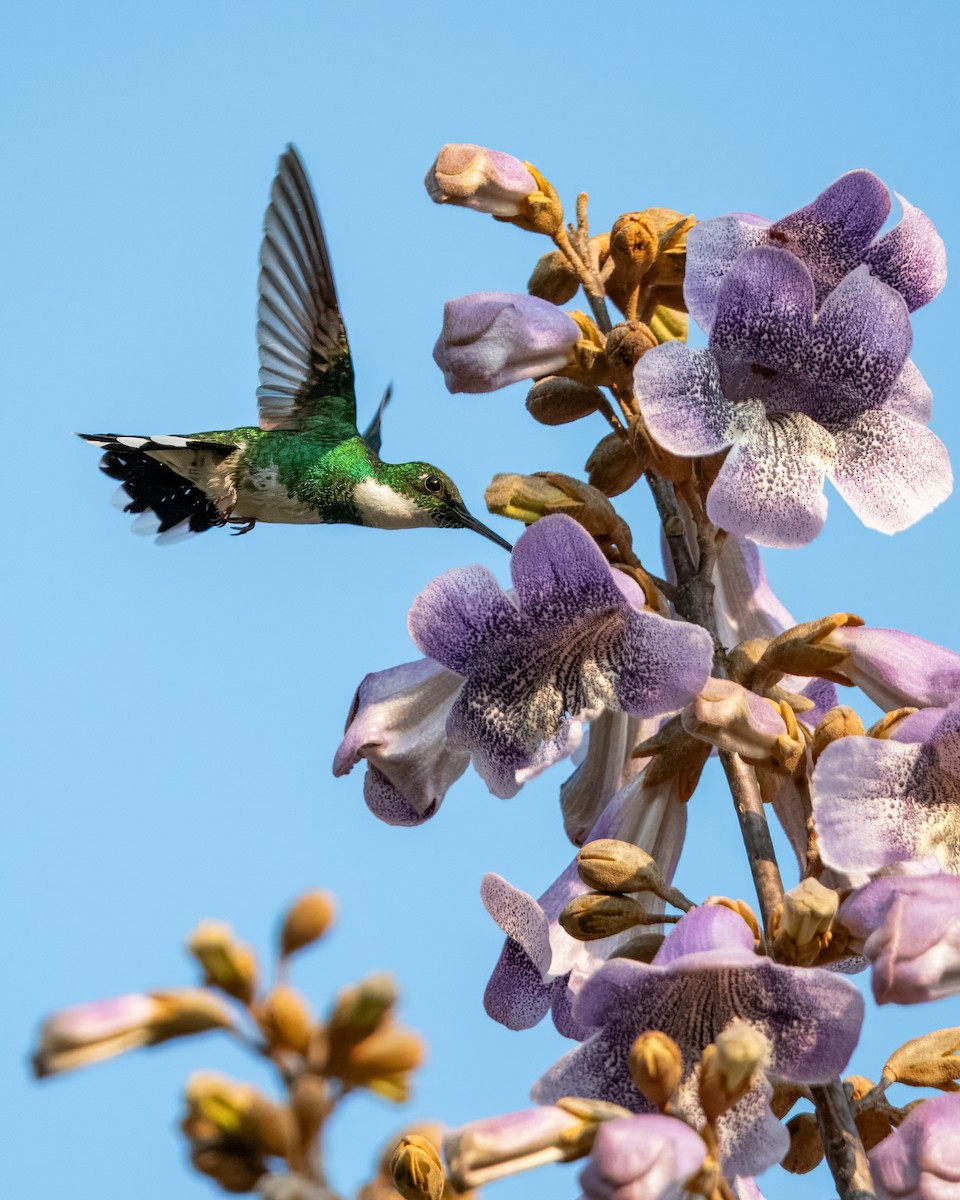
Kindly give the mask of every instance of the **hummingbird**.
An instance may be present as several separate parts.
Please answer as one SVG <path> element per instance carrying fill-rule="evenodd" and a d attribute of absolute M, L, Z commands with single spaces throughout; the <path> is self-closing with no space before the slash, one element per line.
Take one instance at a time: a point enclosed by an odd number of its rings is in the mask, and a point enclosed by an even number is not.
<path fill-rule="evenodd" d="M 389 388 L 364 435 L 358 432 L 353 366 L 320 217 L 306 173 L 296 149 L 289 145 L 279 160 L 264 221 L 258 285 L 257 334 L 259 349 L 258 425 L 184 435 L 139 436 L 78 434 L 103 451 L 101 470 L 121 483 L 116 499 L 124 511 L 137 514 L 135 531 L 159 534 L 158 542 L 172 542 L 230 523 L 239 535 L 263 523 L 346 523 L 388 529 L 431 527 L 471 529 L 510 551 L 511 545 L 470 513 L 453 481 L 440 469 L 426 462 L 386 463 L 379 458 L 382 416 L 390 395 Z"/>

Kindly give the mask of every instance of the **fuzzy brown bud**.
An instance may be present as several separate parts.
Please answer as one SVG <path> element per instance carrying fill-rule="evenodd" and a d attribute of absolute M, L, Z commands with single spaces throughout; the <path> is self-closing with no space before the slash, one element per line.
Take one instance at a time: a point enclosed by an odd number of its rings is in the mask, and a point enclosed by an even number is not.
<path fill-rule="evenodd" d="M 699 1095 L 701 1106 L 709 1121 L 715 1121 L 732 1107 L 752 1087 L 757 1075 L 770 1061 L 770 1045 L 768 1039 L 758 1030 L 738 1018 L 732 1022 L 717 1038 L 715 1043 L 704 1050 L 701 1060 Z"/>
<path fill-rule="evenodd" d="M 358 985 L 341 990 L 327 1024 L 331 1038 L 358 1041 L 372 1033 L 387 1017 L 398 999 L 397 988 L 391 977 L 384 973 L 376 973 L 365 978 Z"/>
<path fill-rule="evenodd" d="M 604 938 L 642 924 L 659 924 L 663 918 L 659 915 L 650 914 L 640 902 L 628 896 L 588 893 L 575 898 L 560 912 L 559 923 L 570 936 L 582 941 L 588 941 Z"/>
<path fill-rule="evenodd" d="M 588 472 L 589 483 L 608 497 L 619 495 L 633 486 L 645 471 L 646 461 L 642 454 L 638 454 L 618 433 L 612 432 L 598 443 L 586 461 L 585 468 Z"/>
<path fill-rule="evenodd" d="M 258 971 L 256 957 L 252 949 L 238 941 L 229 925 L 216 921 L 205 921 L 200 923 L 190 936 L 187 945 L 190 952 L 203 968 L 205 984 L 215 987 L 246 1004 L 251 1002 L 255 994 L 258 978 Z"/>
<path fill-rule="evenodd" d="M 617 324 L 607 336 L 605 348 L 605 355 L 610 381 L 632 392 L 634 379 L 634 370 L 637 364 L 646 353 L 658 345 L 657 337 L 645 323 L 638 321 L 631 321 Z"/>
<path fill-rule="evenodd" d="M 564 305 L 575 296 L 580 286 L 580 276 L 563 253 L 557 249 L 544 255 L 538 260 L 528 281 L 527 288 L 529 294 L 545 300 L 558 306 Z"/>
<path fill-rule="evenodd" d="M 826 747 L 839 739 L 850 736 L 862 736 L 865 732 L 862 720 L 854 710 L 846 706 L 836 706 L 828 711 L 816 727 L 813 737 L 812 752 L 815 763 Z"/>
<path fill-rule="evenodd" d="M 445 1178 L 440 1158 L 435 1146 L 426 1138 L 416 1135 L 408 1135 L 401 1138 L 391 1158 L 390 1173 L 395 1187 L 404 1200 L 440 1200 L 444 1192 Z"/>
<path fill-rule="evenodd" d="M 780 961 L 802 966 L 812 965 L 832 941 L 832 927 L 839 905 L 839 894 L 812 877 L 808 877 L 784 895 L 782 904 L 774 914 L 771 926 L 774 950 Z"/>
<path fill-rule="evenodd" d="M 791 1118 L 787 1123 L 786 1127 L 790 1137 L 790 1147 L 781 1164 L 784 1169 L 793 1174 L 805 1174 L 815 1169 L 824 1158 L 824 1151 L 816 1116 L 811 1113 L 800 1113 Z"/>
<path fill-rule="evenodd" d="M 280 933 L 280 952 L 282 957 L 286 957 L 320 939 L 333 922 L 336 912 L 336 899 L 330 891 L 316 890 L 304 894 L 293 903 L 286 914 Z"/>
<path fill-rule="evenodd" d="M 274 988 L 256 1008 L 257 1020 L 265 1036 L 272 1046 L 291 1050 L 306 1055 L 311 1034 L 312 1018 L 306 1000 L 290 986 L 282 985 Z"/>
<path fill-rule="evenodd" d="M 535 383 L 527 395 L 526 406 L 531 415 L 540 423 L 549 426 L 566 424 L 592 414 L 604 401 L 603 395 L 598 388 L 561 376 L 549 376 Z"/>
<path fill-rule="evenodd" d="M 630 842 L 613 839 L 601 839 L 585 844 L 577 854 L 577 866 L 580 877 L 587 886 L 596 891 L 610 893 L 628 893 L 655 890 L 663 885 L 662 875 L 655 861 L 647 852 Z"/>
<path fill-rule="evenodd" d="M 638 1090 L 648 1101 L 662 1111 L 666 1111 L 680 1082 L 682 1071 L 682 1057 L 679 1047 L 668 1035 L 660 1031 L 654 1030 L 641 1034 L 634 1042 L 630 1052 L 628 1064 L 631 1077 Z"/>

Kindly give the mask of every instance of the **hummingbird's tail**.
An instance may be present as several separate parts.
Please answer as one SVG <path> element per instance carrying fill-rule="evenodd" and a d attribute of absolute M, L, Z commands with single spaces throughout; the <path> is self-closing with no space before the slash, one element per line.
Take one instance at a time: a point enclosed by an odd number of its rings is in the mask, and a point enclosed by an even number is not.
<path fill-rule="evenodd" d="M 169 544 L 225 524 L 227 519 L 206 492 L 153 455 L 174 449 L 182 451 L 191 449 L 190 440 L 180 437 L 158 437 L 154 438 L 79 434 L 87 442 L 105 451 L 99 465 L 106 475 L 121 482 L 114 499 L 115 504 L 125 512 L 139 514 L 131 527 L 135 533 L 158 534 L 157 544 Z M 222 449 L 208 443 L 198 443 L 206 452 Z M 222 446 L 223 454 L 233 453 L 235 446 Z"/>

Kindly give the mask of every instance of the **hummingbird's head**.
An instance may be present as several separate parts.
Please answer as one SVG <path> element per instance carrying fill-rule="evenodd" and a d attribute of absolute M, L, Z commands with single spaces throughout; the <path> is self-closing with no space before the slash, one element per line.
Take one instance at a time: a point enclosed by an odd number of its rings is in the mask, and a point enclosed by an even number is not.
<path fill-rule="evenodd" d="M 445 528 L 467 528 L 475 531 L 509 551 L 513 548 L 508 542 L 481 522 L 469 512 L 454 482 L 441 470 L 428 463 L 412 461 L 394 468 L 399 474 L 398 482 L 404 494 L 410 498 L 434 526 Z"/>

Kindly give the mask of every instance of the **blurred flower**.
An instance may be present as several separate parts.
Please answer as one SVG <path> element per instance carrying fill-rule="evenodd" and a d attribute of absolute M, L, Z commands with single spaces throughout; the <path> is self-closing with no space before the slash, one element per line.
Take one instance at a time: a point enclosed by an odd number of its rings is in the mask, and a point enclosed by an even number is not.
<path fill-rule="evenodd" d="M 650 965 L 621 959 L 606 962 L 587 979 L 574 999 L 573 1016 L 588 1033 L 585 1042 L 560 1059 L 534 1086 L 533 1097 L 543 1104 L 569 1094 L 611 1101 L 638 1112 L 649 1107 L 633 1083 L 629 1070 L 629 1053 L 636 1037 L 646 1029 L 657 1029 L 672 1037 L 682 1051 L 684 1071 L 676 1108 L 692 1119 L 703 1120 L 697 1099 L 697 1070 L 704 1047 L 738 1018 L 759 1031 L 770 1045 L 770 1072 L 787 1080 L 810 1083 L 828 1081 L 846 1064 L 857 1040 L 863 1016 L 863 999 L 853 984 L 824 970 L 784 967 L 754 953 L 754 935 L 746 923 L 727 907 L 711 906 L 696 908 L 681 919 Z M 751 1176 L 780 1160 L 787 1147 L 786 1135 L 769 1110 L 770 1087 L 762 1078 L 718 1123 L 723 1172 Z"/>
<path fill-rule="evenodd" d="M 769 246 L 784 248 L 796 256 L 809 271 L 815 284 L 817 308 L 848 273 L 865 263 L 872 275 L 901 292 L 911 312 L 930 301 L 943 287 L 946 277 L 945 248 L 930 219 L 898 194 L 903 211 L 901 222 L 882 237 L 876 238 L 890 210 L 890 195 L 881 181 L 868 170 L 854 170 L 842 176 L 821 193 L 811 204 L 773 223 L 751 214 L 736 213 L 700 222 L 688 234 L 684 293 L 690 313 L 708 333 L 714 323 L 722 281 L 740 254 L 751 248 Z"/>
<path fill-rule="evenodd" d="M 470 144 L 446 144 L 441 150 L 425 178 L 426 189 L 434 202 L 466 207 L 501 217 L 512 217 L 522 214 L 526 197 L 538 190 L 538 184 L 522 162 L 505 153 Z"/>
<path fill-rule="evenodd" d="M 836 920 L 848 930 L 857 948 L 872 965 L 871 987 L 878 1003 L 918 1004 L 960 992 L 960 876 L 938 873 L 918 876 L 888 876 L 870 882 L 854 892 L 842 905 Z"/>
<path fill-rule="evenodd" d="M 903 720 L 887 738 L 848 736 L 825 747 L 812 775 L 813 809 L 821 856 L 827 865 L 848 873 L 873 873 L 902 862 L 935 856 L 944 869 L 960 875 L 960 701 L 945 709 L 927 708 Z"/>
<path fill-rule="evenodd" d="M 323 936 L 332 923 L 336 913 L 336 898 L 330 891 L 314 890 L 302 894 L 290 907 L 285 915 L 279 938 L 280 955 L 285 958 L 313 943 Z"/>
<path fill-rule="evenodd" d="M 495 391 L 521 379 L 544 377 L 573 363 L 572 350 L 581 337 L 581 329 L 572 318 L 547 301 L 520 294 L 491 292 L 474 294 L 445 302 L 442 333 L 432 354 L 443 372 L 448 391 L 474 393 Z"/>
<path fill-rule="evenodd" d="M 877 1193 L 877 1200 L 954 1200 L 960 1192 L 960 1138 L 956 1135 L 960 1125 L 960 1095 L 946 1095 L 922 1101 L 899 1127 L 870 1152 L 869 1161 Z"/>
<path fill-rule="evenodd" d="M 239 942 L 230 926 L 223 922 L 207 920 L 200 923 L 189 937 L 187 945 L 190 952 L 203 968 L 205 985 L 215 986 L 244 1003 L 249 1003 L 253 998 L 257 987 L 258 973 L 256 956 L 250 947 Z"/>
<path fill-rule="evenodd" d="M 683 1183 L 699 1170 L 707 1153 L 703 1139 L 683 1121 L 658 1114 L 646 1114 L 602 1123 L 597 1133 L 588 1164 L 578 1177 L 586 1200 L 679 1200 Z"/>
<path fill-rule="evenodd" d="M 348 773 L 363 757 L 369 762 L 364 783 L 364 799 L 373 813 L 390 825 L 417 825 L 436 814 L 449 787 L 464 773 L 469 762 L 469 752 L 449 747 L 445 731 L 448 715 L 462 684 L 461 678 L 427 658 L 367 675 L 360 684 L 347 719 L 345 736 L 336 753 L 332 771 L 337 777 Z"/>
<path fill-rule="evenodd" d="M 908 311 L 901 295 L 861 267 L 844 277 L 815 314 L 815 284 L 806 266 L 786 249 L 758 248 L 740 254 L 722 279 L 709 349 L 692 350 L 673 341 L 648 352 L 637 365 L 635 379 L 641 410 L 654 439 L 671 453 L 692 458 L 730 450 L 707 497 L 707 514 L 722 528 L 770 546 L 788 547 L 806 544 L 819 533 L 827 514 L 823 486 L 827 475 L 866 526 L 890 533 L 909 527 L 946 498 L 953 485 L 945 446 L 925 426 L 928 390 L 907 357 L 912 338 Z"/>
<path fill-rule="evenodd" d="M 443 1139 L 443 1152 L 455 1187 L 460 1190 L 477 1187 L 489 1181 L 546 1163 L 566 1160 L 577 1145 L 577 1136 L 584 1128 L 584 1121 L 563 1107 L 541 1106 L 474 1121 L 445 1133 Z"/>
<path fill-rule="evenodd" d="M 173 1038 L 233 1026 L 232 1017 L 226 1006 L 211 992 L 195 989 L 180 989 L 170 991 L 128 995 L 89 1003 L 60 1011 L 45 1021 L 40 1032 L 40 1044 L 32 1061 L 36 1074 L 41 1077 L 69 1070 L 143 1046 L 154 1045 Z"/>
<path fill-rule="evenodd" d="M 580 738 L 576 722 L 593 719 L 608 707 L 646 718 L 676 709 L 697 694 L 709 674 L 712 652 L 710 636 L 703 629 L 643 611 L 641 590 L 621 573 L 613 572 L 590 536 L 568 516 L 556 515 L 537 520 L 519 539 L 510 560 L 517 600 L 507 597 L 489 571 L 479 566 L 451 570 L 429 584 L 415 600 L 409 614 L 409 631 L 419 650 L 467 678 L 446 722 L 450 747 L 472 753 L 475 767 L 495 796 L 512 797 L 524 780 L 572 750 Z"/>

